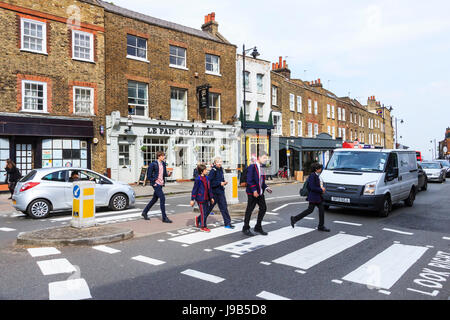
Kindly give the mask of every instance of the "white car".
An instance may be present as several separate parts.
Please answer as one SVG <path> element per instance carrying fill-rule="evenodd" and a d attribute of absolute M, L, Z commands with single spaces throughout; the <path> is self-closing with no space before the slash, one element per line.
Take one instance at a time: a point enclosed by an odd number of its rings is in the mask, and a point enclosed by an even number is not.
<path fill-rule="evenodd" d="M 70 178 L 75 171 L 79 177 L 78 181 L 92 181 L 96 183 L 95 190 L 95 203 L 96 207 L 108 207 L 112 210 L 116 211 L 123 210 L 130 206 L 134 206 L 135 202 L 135 193 L 132 187 L 125 183 L 114 181 L 106 177 L 91 170 L 79 168 L 47 168 L 33 170 L 18 182 L 12 197 L 13 203 L 13 207 L 35 219 L 42 219 L 48 217 L 51 212 L 58 211 L 72 211 L 73 187 L 73 182 Z"/>
<path fill-rule="evenodd" d="M 437 181 L 441 183 L 445 182 L 446 180 L 446 170 L 440 162 L 436 161 L 428 162 L 422 162 L 421 165 L 426 174 L 429 181 Z"/>

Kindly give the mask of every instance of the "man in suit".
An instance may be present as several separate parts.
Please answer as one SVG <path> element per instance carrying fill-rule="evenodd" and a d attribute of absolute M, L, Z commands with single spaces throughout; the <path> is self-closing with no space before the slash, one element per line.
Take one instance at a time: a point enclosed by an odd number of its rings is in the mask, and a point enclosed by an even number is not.
<path fill-rule="evenodd" d="M 220 209 L 224 222 L 225 228 L 230 229 L 234 229 L 234 227 L 231 223 L 231 219 L 228 210 L 224 187 L 229 183 L 224 180 L 224 176 L 222 164 L 222 159 L 219 157 L 215 157 L 213 165 L 208 177 L 211 184 L 212 190 L 214 197 L 215 202 L 210 209 L 212 210 L 217 203 Z"/>
<path fill-rule="evenodd" d="M 253 230 L 261 235 L 265 235 L 269 234 L 262 229 L 262 221 L 266 212 L 267 208 L 264 195 L 265 191 L 272 193 L 272 190 L 265 184 L 265 176 L 262 171 L 262 166 L 267 162 L 268 158 L 267 152 L 262 151 L 259 155 L 254 164 L 250 165 L 247 170 L 247 185 L 246 190 L 248 197 L 247 207 L 244 220 L 243 233 L 248 236 L 255 236 L 250 230 L 250 226 L 249 224 L 251 216 L 256 205 L 258 203 L 259 211 L 256 224 Z"/>
<path fill-rule="evenodd" d="M 145 220 L 151 220 L 148 216 L 148 212 L 155 203 L 160 199 L 160 206 L 162 214 L 162 223 L 173 223 L 167 216 L 165 210 L 165 196 L 163 190 L 165 183 L 165 178 L 171 175 L 167 172 L 165 160 L 165 153 L 162 151 L 157 151 L 157 160 L 151 163 L 148 168 L 147 173 L 147 178 L 151 184 L 154 189 L 153 198 L 147 205 L 142 213 Z"/>
<path fill-rule="evenodd" d="M 298 215 L 290 217 L 291 221 L 291 226 L 294 228 L 297 222 L 313 212 L 315 207 L 317 206 L 319 210 L 319 222 L 318 229 L 319 231 L 330 232 L 330 230 L 324 226 L 324 212 L 323 199 L 322 195 L 326 190 L 323 186 L 319 176 L 323 169 L 323 165 L 319 163 L 313 163 L 311 166 L 312 172 L 309 176 L 307 180 L 307 185 L 308 193 L 307 200 L 309 204 L 308 208 Z"/>

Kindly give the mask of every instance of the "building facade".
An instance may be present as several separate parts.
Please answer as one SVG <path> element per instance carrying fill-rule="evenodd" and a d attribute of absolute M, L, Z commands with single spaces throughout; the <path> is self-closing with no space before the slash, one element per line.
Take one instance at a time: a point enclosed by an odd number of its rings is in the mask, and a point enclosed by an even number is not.
<path fill-rule="evenodd" d="M 439 144 L 439 159 L 445 159 L 450 160 L 450 128 L 447 128 L 445 133 L 445 137 L 444 140 L 440 141 Z"/>
<path fill-rule="evenodd" d="M 106 141 L 102 134 L 105 123 L 104 81 L 105 77 L 103 8 L 94 1 L 53 0 L 49 1 L 13 0 L 2 0 L 0 4 L 0 16 L 2 49 L 0 55 L 0 120 L 3 124 L 0 128 L 0 182 L 4 181 L 5 159 L 10 158 L 15 161 L 23 176 L 35 168 L 73 166 L 93 169 L 103 173 L 106 168 Z"/>
<path fill-rule="evenodd" d="M 142 168 L 156 159 L 156 152 L 162 150 L 166 152 L 169 170 L 173 171 L 172 179 L 180 180 L 191 179 L 196 165 L 200 162 L 210 164 L 214 156 L 222 156 L 225 169 L 237 169 L 238 139 L 233 134 L 237 130 L 233 124 L 236 118 L 236 47 L 227 41 L 218 31 L 218 24 L 213 13 L 205 17 L 205 22 L 200 30 L 186 27 L 134 12 L 102 1 L 105 12 L 106 53 L 106 108 L 107 130 L 107 165 L 111 178 L 131 183 L 138 181 Z M 200 98 L 198 87 L 209 87 L 208 108 L 199 109 Z"/>

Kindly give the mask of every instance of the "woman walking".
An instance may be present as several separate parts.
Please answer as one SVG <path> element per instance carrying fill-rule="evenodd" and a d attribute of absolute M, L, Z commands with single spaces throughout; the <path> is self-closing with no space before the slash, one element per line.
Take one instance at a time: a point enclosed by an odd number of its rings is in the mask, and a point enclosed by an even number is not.
<path fill-rule="evenodd" d="M 318 229 L 319 231 L 330 232 L 330 230 L 324 226 L 324 212 L 323 199 L 322 194 L 326 191 L 322 184 L 319 176 L 323 169 L 323 165 L 317 163 L 313 163 L 311 167 L 312 171 L 307 180 L 307 187 L 308 193 L 307 200 L 309 204 L 308 208 L 298 215 L 290 217 L 291 221 L 291 225 L 294 229 L 296 223 L 313 212 L 315 207 L 317 207 L 319 211 L 319 222 Z"/>
<path fill-rule="evenodd" d="M 21 178 L 22 176 L 20 172 L 13 161 L 11 159 L 7 159 L 6 161 L 6 165 L 5 169 L 6 173 L 6 178 L 5 183 L 8 183 L 8 188 L 11 194 L 11 196 L 7 199 L 12 199 L 12 196 L 14 194 L 14 190 L 17 183 Z"/>

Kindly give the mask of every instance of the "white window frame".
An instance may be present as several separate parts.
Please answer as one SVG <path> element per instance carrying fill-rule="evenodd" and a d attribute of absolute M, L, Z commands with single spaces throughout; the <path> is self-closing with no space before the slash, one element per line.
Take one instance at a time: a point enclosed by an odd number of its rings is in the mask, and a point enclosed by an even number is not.
<path fill-rule="evenodd" d="M 132 115 L 130 116 L 135 117 L 148 118 L 149 110 L 149 94 L 148 87 L 149 87 L 148 83 L 136 81 L 129 80 L 127 83 L 127 102 L 130 97 L 128 95 L 128 87 L 130 82 L 135 82 L 140 84 L 144 84 L 146 85 L 147 95 L 147 103 L 146 105 L 140 104 L 130 104 L 128 101 L 128 107 L 133 106 L 145 107 L 145 112 L 144 116 L 138 115 Z M 136 98 L 138 100 L 139 100 L 137 96 Z"/>
<path fill-rule="evenodd" d="M 331 112 L 332 118 L 333 119 L 335 119 L 335 107 L 333 104 L 331 107 L 332 114 Z"/>
<path fill-rule="evenodd" d="M 273 106 L 277 106 L 278 104 L 277 105 L 278 87 L 276 86 L 272 86 L 272 104 Z"/>
<path fill-rule="evenodd" d="M 47 82 L 43 82 L 27 80 L 22 80 L 22 106 L 21 110 L 22 112 L 43 113 L 48 113 L 48 109 L 47 92 Z M 42 111 L 38 110 L 35 110 L 25 109 L 25 84 L 27 83 L 34 84 L 43 85 L 43 109 Z"/>
<path fill-rule="evenodd" d="M 275 127 L 274 135 L 282 135 L 282 114 L 280 113 L 273 113 L 272 115 L 274 118 L 277 117 L 279 118 L 279 121 Z M 274 123 L 275 126 L 275 121 L 273 121 Z M 279 131 L 278 129 L 279 127 Z"/>
<path fill-rule="evenodd" d="M 148 59 L 148 39 L 131 34 L 127 34 L 127 38 L 129 36 L 137 37 L 136 38 L 144 39 L 146 42 L 145 52 L 146 54 L 145 58 L 142 58 L 137 56 L 129 55 L 128 52 L 128 40 L 127 43 L 127 58 L 130 59 L 137 60 L 145 62 L 149 62 Z M 138 47 L 135 48 L 138 49 Z"/>
<path fill-rule="evenodd" d="M 349 116 L 350 123 L 353 123 L 353 114 L 354 113 L 350 112 L 350 118 Z"/>
<path fill-rule="evenodd" d="M 297 96 L 297 112 L 302 113 L 302 98 L 301 96 Z"/>
<path fill-rule="evenodd" d="M 205 73 L 208 74 L 212 75 L 221 76 L 220 67 L 220 56 L 212 54 L 206 53 L 205 56 Z M 208 65 L 207 59 L 206 61 L 208 55 L 210 56 L 217 57 L 218 61 L 217 62 L 217 66 L 218 72 L 211 71 L 207 70 L 207 63 Z M 208 63 L 210 64 L 214 66 L 214 64 L 212 63 Z"/>
<path fill-rule="evenodd" d="M 327 106 L 327 118 L 331 118 L 331 107 L 328 103 Z"/>
<path fill-rule="evenodd" d="M 345 108 L 342 108 L 342 115 L 341 120 L 345 122 L 346 120 Z"/>
<path fill-rule="evenodd" d="M 314 137 L 318 137 L 317 136 L 319 133 L 319 126 L 316 122 L 314 125 Z"/>
<path fill-rule="evenodd" d="M 345 140 L 346 142 L 346 130 L 347 129 L 343 128 L 342 129 L 341 135 L 342 134 L 341 136 L 344 142 Z"/>
<path fill-rule="evenodd" d="M 208 101 L 209 109 L 208 108 L 207 112 L 210 112 L 210 109 L 216 109 L 216 112 L 218 112 L 218 116 L 219 120 L 212 120 L 208 119 L 207 122 L 217 123 L 221 123 L 221 94 L 217 93 L 210 93 L 210 97 L 212 97 L 212 95 L 214 95 L 218 96 L 218 107 L 212 106 L 210 103 L 210 101 Z"/>
<path fill-rule="evenodd" d="M 88 62 L 94 62 L 94 34 L 92 33 L 82 31 L 78 30 L 72 29 L 72 59 L 75 60 L 83 61 Z M 90 55 L 89 59 L 75 57 L 75 36 L 76 34 L 87 35 L 89 36 L 90 41 Z"/>
<path fill-rule="evenodd" d="M 308 137 L 313 137 L 313 127 L 311 122 L 308 122 L 307 126 L 308 130 Z"/>
<path fill-rule="evenodd" d="M 258 121 L 263 121 L 264 117 L 264 113 L 265 103 L 263 102 L 257 102 L 257 109 L 259 117 Z"/>
<path fill-rule="evenodd" d="M 331 135 L 331 127 L 329 124 L 327 127 L 328 134 Z"/>
<path fill-rule="evenodd" d="M 73 113 L 79 115 L 94 115 L 94 106 L 95 98 L 94 94 L 95 94 L 94 88 L 90 87 L 74 86 L 73 87 Z M 91 103 L 90 109 L 89 113 L 81 112 L 76 112 L 75 105 L 76 107 L 76 89 L 85 90 L 86 90 L 90 91 Z"/>
<path fill-rule="evenodd" d="M 30 19 L 25 18 L 21 18 L 21 51 L 33 52 L 34 53 L 47 54 L 47 23 L 41 21 Z M 34 50 L 26 48 L 24 48 L 24 23 L 27 22 L 43 26 L 42 31 L 42 51 Z"/>
<path fill-rule="evenodd" d="M 318 101 L 314 101 L 314 114 L 317 115 L 318 115 Z"/>
<path fill-rule="evenodd" d="M 184 70 L 188 70 L 187 65 L 187 48 L 174 45 L 169 45 L 169 66 L 173 68 L 183 69 Z M 170 62 L 170 58 L 172 55 L 170 52 L 170 47 L 172 47 L 184 49 L 184 54 L 185 52 L 184 59 L 184 66 L 175 64 L 171 64 Z M 177 56 L 174 57 L 182 57 L 177 55 Z"/>
<path fill-rule="evenodd" d="M 245 86 L 244 90 L 247 92 L 251 92 L 251 82 L 250 78 L 251 76 L 251 72 L 249 71 L 244 71 L 244 86 Z M 246 86 L 245 78 L 249 79 L 248 80 L 248 84 Z"/>
<path fill-rule="evenodd" d="M 172 113 L 172 104 L 171 107 L 171 120 L 178 121 L 186 121 L 187 119 L 187 113 L 188 95 L 188 91 L 187 89 L 175 87 L 171 87 L 170 90 L 170 94 L 172 94 L 172 90 L 184 91 L 185 93 L 184 98 L 185 96 L 184 103 L 184 119 L 174 119 Z M 171 96 L 170 95 L 170 100 L 172 100 Z"/>
<path fill-rule="evenodd" d="M 294 94 L 290 94 L 290 101 L 289 99 L 290 105 L 290 111 L 295 111 L 295 96 Z"/>
<path fill-rule="evenodd" d="M 337 110 L 338 112 L 338 121 L 341 121 L 341 109 L 339 106 Z"/>
<path fill-rule="evenodd" d="M 335 139 L 336 139 L 336 133 L 335 126 L 333 126 L 332 129 L 332 138 Z"/>
<path fill-rule="evenodd" d="M 264 92 L 264 74 L 260 73 L 257 73 L 256 78 L 257 90 L 255 91 L 259 94 L 263 94 Z M 259 80 L 259 77 L 261 77 L 261 80 Z"/>
<path fill-rule="evenodd" d="M 290 122 L 290 136 L 293 136 L 291 137 L 295 136 L 295 121 L 291 119 Z"/>
<path fill-rule="evenodd" d="M 298 136 L 302 137 L 301 136 L 303 135 L 302 130 L 303 132 L 302 128 L 303 130 L 302 125 L 302 121 L 300 120 L 297 121 L 298 129 Z"/>
<path fill-rule="evenodd" d="M 310 99 L 308 99 L 308 113 L 311 114 L 312 114 L 312 100 Z"/>

